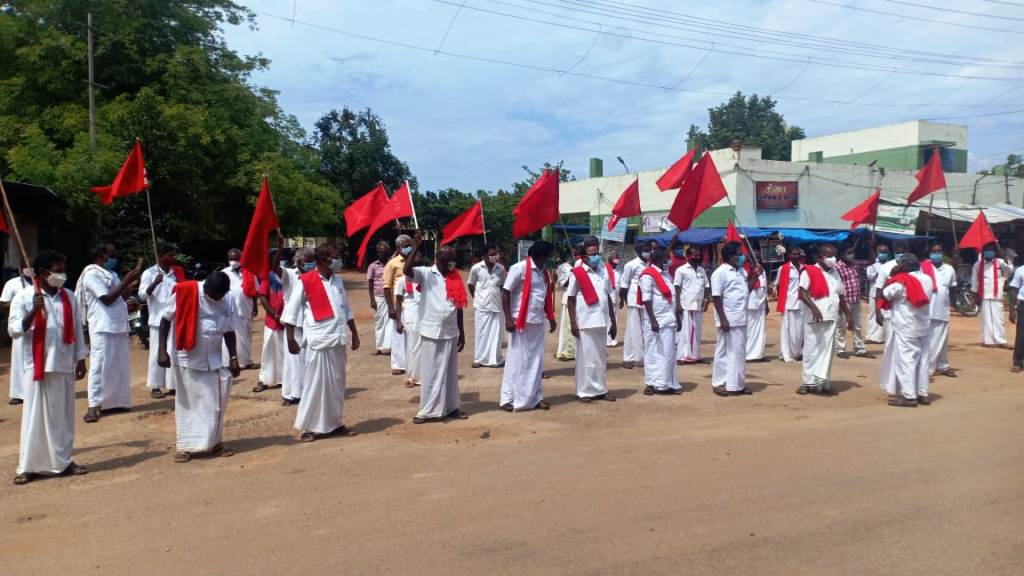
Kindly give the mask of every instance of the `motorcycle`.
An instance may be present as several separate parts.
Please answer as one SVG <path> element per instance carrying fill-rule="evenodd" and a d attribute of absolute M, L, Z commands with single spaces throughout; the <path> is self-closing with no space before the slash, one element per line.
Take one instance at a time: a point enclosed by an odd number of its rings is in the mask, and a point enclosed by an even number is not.
<path fill-rule="evenodd" d="M 980 308 L 975 294 L 971 289 L 971 280 L 969 276 L 961 276 L 956 287 L 951 291 L 951 297 L 954 307 L 962 316 L 973 317 L 977 316 Z"/>
<path fill-rule="evenodd" d="M 148 307 L 145 303 L 140 302 L 135 296 L 125 299 L 129 309 L 129 333 L 137 336 L 143 348 L 148 350 L 149 346 Z"/>

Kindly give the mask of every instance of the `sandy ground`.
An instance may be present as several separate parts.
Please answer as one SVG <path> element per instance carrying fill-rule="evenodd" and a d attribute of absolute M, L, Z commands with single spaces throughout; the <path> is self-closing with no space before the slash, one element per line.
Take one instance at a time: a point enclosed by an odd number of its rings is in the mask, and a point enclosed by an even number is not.
<path fill-rule="evenodd" d="M 677 397 L 643 397 L 641 371 L 620 369 L 621 347 L 610 351 L 609 383 L 621 401 L 583 405 L 573 400 L 572 364 L 553 361 L 554 337 L 548 339 L 545 389 L 552 411 L 508 414 L 496 409 L 501 370 L 469 368 L 470 354 L 460 355 L 461 390 L 469 421 L 412 426 L 418 395 L 389 373 L 387 359 L 362 350 L 349 356 L 347 422 L 361 435 L 298 445 L 292 425 L 295 409 L 279 406 L 277 391 L 253 394 L 256 372 L 245 372 L 234 388 L 227 415 L 226 440 L 239 454 L 227 459 L 198 458 L 185 465 L 172 463 L 174 432 L 173 399 L 151 400 L 145 389 L 145 351 L 133 350 L 134 410 L 78 426 L 75 460 L 91 468 L 88 476 L 44 480 L 22 487 L 0 482 L 0 573 L 5 574 L 594 574 L 1024 574 L 1024 450 L 1019 431 L 1024 417 L 1024 376 L 1009 375 L 1010 352 L 980 348 L 978 320 L 954 318 L 952 356 L 961 377 L 936 381 L 932 407 L 890 409 L 877 383 L 878 359 L 837 360 L 834 372 L 839 397 L 795 396 L 800 367 L 777 362 L 748 366 L 753 397 L 719 398 L 710 393 L 710 364 L 679 369 L 686 393 Z M 12 477 L 17 460 L 21 408 L 0 405 L 0 471 Z M 364 343 L 371 341 L 372 321 L 363 283 L 354 275 L 347 277 Z M 769 318 L 769 353 L 777 354 L 778 317 Z M 78 415 L 86 410 L 84 380 L 78 384 Z M 705 334 L 704 353 L 710 356 L 714 333 Z"/>

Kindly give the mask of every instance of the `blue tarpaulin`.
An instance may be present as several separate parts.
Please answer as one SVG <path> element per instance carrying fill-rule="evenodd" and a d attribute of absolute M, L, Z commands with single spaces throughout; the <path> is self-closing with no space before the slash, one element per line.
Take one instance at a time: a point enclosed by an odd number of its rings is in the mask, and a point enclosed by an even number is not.
<path fill-rule="evenodd" d="M 804 245 L 818 243 L 840 244 L 852 236 L 870 234 L 870 229 L 860 228 L 852 232 L 840 230 L 776 229 L 752 228 L 739 228 L 740 233 L 752 240 L 760 240 L 777 233 L 782 235 L 784 244 Z M 692 228 L 678 234 L 681 243 L 693 245 L 708 245 L 717 244 L 725 239 L 726 228 Z M 889 242 L 904 240 L 910 242 L 930 240 L 934 237 L 896 234 L 878 231 L 875 236 Z M 672 230 L 655 235 L 640 237 L 637 241 L 653 241 L 662 246 L 668 247 L 677 233 Z"/>

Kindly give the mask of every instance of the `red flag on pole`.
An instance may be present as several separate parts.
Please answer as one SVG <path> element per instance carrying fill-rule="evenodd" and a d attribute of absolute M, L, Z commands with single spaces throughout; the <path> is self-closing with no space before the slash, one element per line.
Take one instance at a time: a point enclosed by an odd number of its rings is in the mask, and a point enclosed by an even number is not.
<path fill-rule="evenodd" d="M 697 148 L 695 147 L 686 153 L 683 157 L 678 160 L 656 181 L 658 188 L 663 191 L 680 188 L 687 177 L 691 174 L 693 167 L 693 160 L 695 156 Z"/>
<path fill-rule="evenodd" d="M 136 139 L 134 146 L 111 185 L 91 187 L 91 191 L 98 195 L 103 205 L 109 205 L 116 198 L 129 196 L 145 190 L 149 188 L 149 184 L 146 178 L 145 166 L 140 142 Z"/>
<path fill-rule="evenodd" d="M 482 209 L 482 203 L 478 200 L 472 207 L 465 211 L 450 222 L 443 228 L 441 245 L 447 244 L 460 237 L 479 234 L 483 234 L 485 229 L 484 225 Z"/>
<path fill-rule="evenodd" d="M 641 215 L 641 210 L 639 196 L 639 181 L 637 177 L 620 196 L 612 210 L 612 216 L 609 221 L 608 226 L 608 230 L 612 232 L 620 219 Z"/>
<path fill-rule="evenodd" d="M 381 208 L 388 200 L 383 184 L 379 183 L 374 189 L 355 201 L 345 209 L 344 214 L 346 225 L 346 235 L 351 238 L 354 234 L 370 225 Z"/>
<path fill-rule="evenodd" d="M 240 262 L 242 268 L 249 271 L 256 277 L 262 279 L 267 278 L 270 269 L 269 260 L 269 234 L 279 228 L 279 224 L 270 191 L 268 179 L 264 174 L 261 189 L 244 245 Z"/>
<path fill-rule="evenodd" d="M 415 213 L 412 203 L 410 191 L 407 182 L 403 184 L 377 212 L 357 252 L 358 258 L 358 266 L 362 267 L 365 257 L 366 250 L 371 237 L 381 228 L 389 222 L 404 217 L 411 217 Z"/>
<path fill-rule="evenodd" d="M 529 234 L 557 221 L 559 217 L 559 178 L 558 171 L 554 169 L 546 169 L 521 200 L 513 212 L 514 220 L 513 237 L 518 238 Z"/>
<path fill-rule="evenodd" d="M 914 176 L 918 180 L 918 184 L 908 198 L 907 203 L 909 205 L 935 191 L 945 188 L 946 184 L 942 167 L 939 149 L 934 149 L 928 163 Z"/>
<path fill-rule="evenodd" d="M 874 225 L 876 222 L 881 189 L 877 188 L 875 192 L 865 201 L 851 209 L 840 217 L 843 219 L 851 222 L 851 230 L 855 229 L 862 224 L 869 224 Z"/>
<path fill-rule="evenodd" d="M 705 153 L 692 172 L 684 181 L 675 199 L 668 216 L 669 221 L 675 224 L 680 232 L 684 231 L 690 228 L 695 220 L 706 210 L 728 196 L 718 171 L 709 153 Z"/>
<path fill-rule="evenodd" d="M 995 236 L 991 228 L 983 211 L 979 211 L 979 215 L 960 241 L 960 248 L 972 248 L 979 251 L 986 245 L 997 241 Z"/>

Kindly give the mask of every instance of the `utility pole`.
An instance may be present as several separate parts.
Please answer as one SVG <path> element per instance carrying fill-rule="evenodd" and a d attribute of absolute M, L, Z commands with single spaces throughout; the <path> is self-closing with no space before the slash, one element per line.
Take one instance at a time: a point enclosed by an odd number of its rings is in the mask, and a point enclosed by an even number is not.
<path fill-rule="evenodd" d="M 96 148 L 96 119 L 95 96 L 94 71 L 93 42 L 92 15 L 89 11 L 87 18 L 88 82 L 89 125 L 90 149 L 91 154 L 95 156 Z"/>

